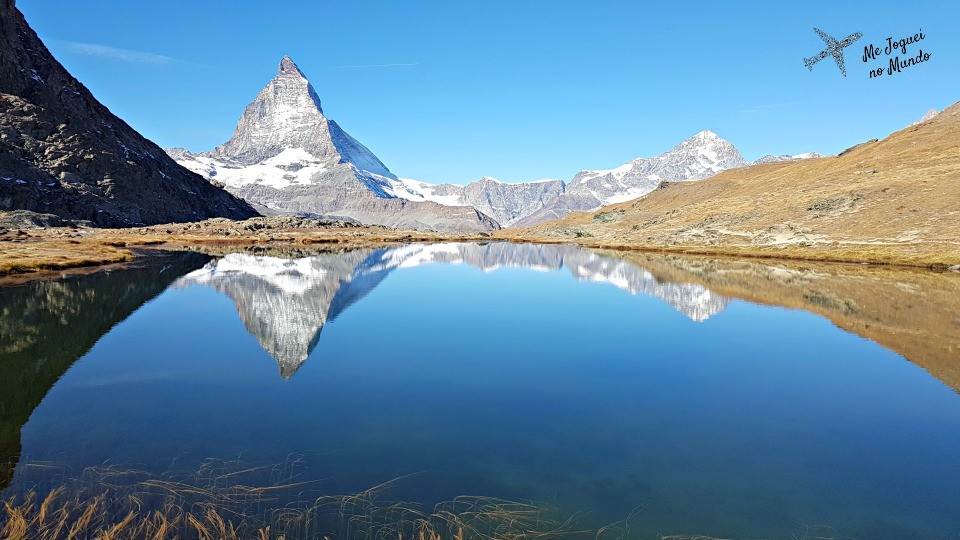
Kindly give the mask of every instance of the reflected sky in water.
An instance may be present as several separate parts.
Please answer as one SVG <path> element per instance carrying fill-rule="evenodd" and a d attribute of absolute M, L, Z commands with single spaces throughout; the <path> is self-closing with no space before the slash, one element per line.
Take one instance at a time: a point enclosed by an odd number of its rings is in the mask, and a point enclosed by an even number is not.
<path fill-rule="evenodd" d="M 236 253 L 227 255 L 181 278 L 176 286 L 209 285 L 230 297 L 247 329 L 277 361 L 284 378 L 292 375 L 307 358 L 316 345 L 323 326 L 355 302 L 365 296 L 393 271 L 403 268 L 413 268 L 429 264 L 470 265 L 488 273 L 503 268 L 521 268 L 544 272 L 558 271 L 565 268 L 579 280 L 611 284 L 633 295 L 643 294 L 659 298 L 694 321 L 703 321 L 724 309 L 728 301 L 700 285 L 681 283 L 661 283 L 649 272 L 631 263 L 569 245 L 495 244 L 416 244 L 393 248 L 361 250 L 292 259 Z"/>
<path fill-rule="evenodd" d="M 637 537 L 654 538 L 659 534 L 706 534 L 722 537 L 790 537 L 811 524 L 832 526 L 838 536 L 881 538 L 952 538 L 960 531 L 960 397 L 954 390 L 894 352 L 805 311 L 764 306 L 722 296 L 693 281 L 659 279 L 635 263 L 570 246 L 452 244 L 435 246 L 416 245 L 289 259 L 234 253 L 186 271 L 172 286 L 106 333 L 51 389 L 22 429 L 23 463 L 34 459 L 82 466 L 126 462 L 157 471 L 188 466 L 208 457 L 275 463 L 301 454 L 309 475 L 331 493 L 355 492 L 405 474 L 419 473 L 398 486 L 400 498 L 433 502 L 466 494 L 547 501 L 598 525 L 622 518 L 638 505 L 646 505 L 632 527 Z"/>

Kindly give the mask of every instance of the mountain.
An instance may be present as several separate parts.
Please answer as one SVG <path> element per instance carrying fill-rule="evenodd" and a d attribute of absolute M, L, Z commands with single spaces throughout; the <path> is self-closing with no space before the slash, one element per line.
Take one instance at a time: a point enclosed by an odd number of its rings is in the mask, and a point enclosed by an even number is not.
<path fill-rule="evenodd" d="M 491 177 L 485 177 L 466 185 L 444 184 L 432 184 L 402 178 L 392 184 L 392 191 L 396 196 L 411 200 L 423 200 L 432 201 L 442 204 L 471 206 L 495 219 L 503 226 L 509 226 L 521 219 L 537 211 L 564 192 L 565 184 L 560 179 L 549 179 L 518 183 L 505 183 Z"/>
<path fill-rule="evenodd" d="M 927 121 L 937 116 L 941 112 L 936 109 L 930 109 L 917 121 L 910 125 L 917 125 Z"/>
<path fill-rule="evenodd" d="M 721 171 L 749 165 L 732 144 L 709 131 L 703 131 L 655 158 L 638 158 L 614 169 L 581 171 L 567 184 L 557 179 L 508 184 L 487 177 L 463 186 L 451 184 L 433 184 L 402 178 L 386 182 L 391 193 L 401 198 L 417 201 L 434 201 L 441 204 L 469 205 L 494 218 L 503 226 L 523 227 L 562 217 L 572 211 L 592 210 L 604 205 L 638 198 L 654 190 L 663 181 L 679 182 L 701 180 Z"/>
<path fill-rule="evenodd" d="M 960 102 L 922 123 L 908 127 L 880 140 L 866 142 L 834 157 L 787 161 L 725 171 L 703 181 L 665 185 L 641 199 L 607 206 L 596 212 L 578 214 L 513 233 L 523 239 L 576 237 L 607 246 L 639 246 L 765 254 L 811 258 L 953 266 L 960 263 L 956 226 L 960 202 Z"/>
<path fill-rule="evenodd" d="M 585 170 L 577 174 L 566 187 L 565 192 L 540 210 L 516 222 L 517 226 L 528 226 L 562 217 L 572 211 L 587 211 L 596 209 L 604 205 L 635 199 L 653 191 L 663 182 L 687 182 L 705 179 L 724 170 L 744 167 L 748 164 L 733 145 L 710 131 L 702 131 L 655 158 L 639 158 L 609 170 Z"/>
<path fill-rule="evenodd" d="M 278 211 L 354 218 L 363 223 L 401 228 L 458 232 L 481 232 L 500 228 L 495 220 L 469 206 L 443 205 L 431 201 L 400 199 L 392 192 L 397 178 L 374 154 L 324 114 L 318 94 L 302 72 L 289 57 L 283 57 L 276 75 L 245 109 L 230 140 L 209 152 L 193 154 L 183 149 L 172 149 L 167 152 L 182 165 L 254 204 Z"/>
<path fill-rule="evenodd" d="M 257 215 L 249 205 L 178 165 L 159 148 L 109 111 L 53 57 L 16 8 L 13 0 L 0 0 L 0 210 L 27 210 L 75 220 L 87 220 L 99 226 L 114 227 L 193 221 L 214 217 L 242 219 Z"/>
<path fill-rule="evenodd" d="M 316 344 L 323 326 L 334 319 L 340 312 L 378 284 L 380 280 L 372 271 L 360 279 L 356 271 L 375 250 L 359 250 L 343 253 L 323 254 L 307 258 L 287 259 L 238 253 L 230 254 L 183 277 L 177 282 L 178 286 L 201 284 L 211 286 L 232 299 L 246 328 L 278 363 L 281 375 L 287 379 L 303 364 Z"/>
<path fill-rule="evenodd" d="M 660 298 L 693 321 L 701 322 L 726 308 L 728 301 L 697 284 L 661 282 L 649 272 L 624 260 L 602 255 L 571 245 L 500 244 L 413 244 L 377 250 L 368 249 L 291 259 L 235 253 L 226 256 L 182 277 L 176 282 L 177 286 L 203 285 L 212 287 L 231 298 L 245 327 L 277 362 L 282 377 L 289 378 L 307 359 L 317 344 L 323 327 L 372 290 L 394 270 L 429 264 L 468 264 L 488 272 L 503 267 L 521 267 L 541 271 L 557 271 L 566 268 L 580 280 L 611 284 L 632 294 L 644 294 Z"/>
<path fill-rule="evenodd" d="M 824 157 L 823 155 L 815 152 L 808 152 L 794 155 L 775 155 L 769 154 L 762 157 L 753 162 L 752 165 L 768 163 L 774 163 L 806 159 L 812 159 Z"/>

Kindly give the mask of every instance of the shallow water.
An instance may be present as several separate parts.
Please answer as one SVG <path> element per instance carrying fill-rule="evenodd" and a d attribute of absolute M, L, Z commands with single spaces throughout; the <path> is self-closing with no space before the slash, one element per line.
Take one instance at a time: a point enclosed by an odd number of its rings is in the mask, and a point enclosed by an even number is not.
<path fill-rule="evenodd" d="M 237 253 L 213 259 L 197 254 L 167 255 L 141 268 L 1 289 L 2 452 L 19 463 L 4 480 L 13 490 L 43 478 L 29 463 L 54 463 L 73 469 L 117 463 L 159 473 L 193 467 L 208 457 L 257 464 L 297 461 L 301 479 L 318 479 L 317 491 L 348 494 L 411 473 L 393 488 L 398 499 L 431 503 L 467 494 L 549 503 L 590 528 L 614 522 L 641 508 L 629 524 L 632 538 L 670 534 L 786 538 L 813 530 L 832 537 L 955 538 L 960 534 L 960 396 L 957 391 L 960 276 L 921 273 L 872 273 L 868 270 L 608 254 L 573 247 L 492 243 L 401 246 L 294 258 Z"/>

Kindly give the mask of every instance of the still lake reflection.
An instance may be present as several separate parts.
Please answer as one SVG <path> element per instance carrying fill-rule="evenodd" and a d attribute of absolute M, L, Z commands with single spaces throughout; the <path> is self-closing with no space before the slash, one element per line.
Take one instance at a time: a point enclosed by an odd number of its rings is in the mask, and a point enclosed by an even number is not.
<path fill-rule="evenodd" d="M 722 537 L 789 537 L 822 525 L 836 537 L 955 538 L 960 534 L 960 276 L 854 267 L 730 261 L 600 253 L 568 245 L 424 244 L 290 257 L 236 252 L 213 259 L 199 254 L 168 254 L 141 268 L 0 289 L 1 456 L 19 463 L 1 479 L 12 491 L 40 480 L 43 471 L 25 464 L 50 461 L 76 469 L 115 462 L 161 472 L 215 458 L 274 464 L 296 458 L 324 493 L 350 493 L 414 472 L 396 487 L 396 498 L 430 503 L 466 494 L 549 502 L 593 527 L 616 521 L 642 505 L 629 527 L 636 538 L 666 534 L 704 534 Z"/>

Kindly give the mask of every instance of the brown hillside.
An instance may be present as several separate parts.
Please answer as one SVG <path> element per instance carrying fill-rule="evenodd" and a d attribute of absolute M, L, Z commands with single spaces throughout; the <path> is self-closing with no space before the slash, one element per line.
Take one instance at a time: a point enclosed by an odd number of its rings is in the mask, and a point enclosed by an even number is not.
<path fill-rule="evenodd" d="M 752 260 L 681 256 L 639 252 L 607 251 L 606 255 L 622 258 L 651 272 L 661 283 L 693 283 L 705 286 L 715 294 L 759 304 L 799 309 L 825 317 L 840 328 L 872 340 L 904 357 L 924 369 L 956 391 L 960 392 L 960 276 L 917 269 L 902 269 L 855 264 L 780 261 L 768 262 Z"/>
<path fill-rule="evenodd" d="M 586 213 L 578 213 L 526 229 L 502 231 L 495 236 L 552 241 L 575 237 L 587 245 L 697 251 L 916 264 L 960 264 L 960 104 L 954 104 L 929 121 L 903 129 L 882 140 L 861 145 L 836 157 L 759 165 L 727 171 L 700 182 L 666 184 L 645 197 Z"/>

